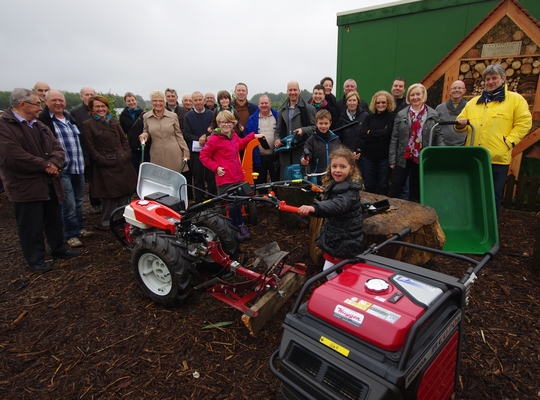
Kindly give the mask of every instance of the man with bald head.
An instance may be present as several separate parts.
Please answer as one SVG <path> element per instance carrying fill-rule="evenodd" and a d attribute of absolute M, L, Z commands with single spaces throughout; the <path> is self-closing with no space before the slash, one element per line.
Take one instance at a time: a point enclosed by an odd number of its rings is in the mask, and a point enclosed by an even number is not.
<path fill-rule="evenodd" d="M 66 102 L 63 93 L 57 90 L 49 90 L 46 95 L 46 105 L 39 115 L 39 120 L 49 127 L 65 151 L 65 158 L 63 170 L 61 176 L 65 196 L 62 205 L 62 218 L 64 229 L 64 237 L 70 247 L 79 247 L 83 245 L 80 238 L 91 237 L 94 232 L 84 229 L 82 206 L 85 192 L 84 159 L 80 141 L 80 132 L 69 113 L 65 112 Z"/>
<path fill-rule="evenodd" d="M 454 121 L 467 104 L 467 101 L 463 98 L 466 92 L 465 84 L 462 80 L 458 80 L 453 82 L 450 88 L 450 97 L 448 101 L 440 104 L 436 107 L 436 111 L 440 114 L 441 121 Z M 467 136 L 462 133 L 459 133 L 455 131 L 453 126 L 449 125 L 442 125 L 441 130 L 443 134 L 445 143 L 448 146 L 462 146 L 465 142 Z"/>
<path fill-rule="evenodd" d="M 50 88 L 48 84 L 44 82 L 36 82 L 33 89 L 34 93 L 39 97 L 41 102 L 44 103 L 45 101 L 45 97 L 46 93 L 50 90 Z"/>
<path fill-rule="evenodd" d="M 80 91 L 80 97 L 83 103 L 82 104 L 71 109 L 70 114 L 74 118 L 77 125 L 81 132 L 82 127 L 82 123 L 90 118 L 90 110 L 88 107 L 88 103 L 90 99 L 96 95 L 95 89 L 88 87 L 83 87 Z"/>
<path fill-rule="evenodd" d="M 278 112 L 278 118 L 274 142 L 274 146 L 278 148 L 284 145 L 281 140 L 289 135 L 296 134 L 297 138 L 296 143 L 289 151 L 281 151 L 279 155 L 281 178 L 284 179 L 284 171 L 287 166 L 298 163 L 303 152 L 303 144 L 311 134 L 315 133 L 315 121 L 316 109 L 301 98 L 299 85 L 297 81 L 292 81 L 287 84 L 287 98 Z"/>

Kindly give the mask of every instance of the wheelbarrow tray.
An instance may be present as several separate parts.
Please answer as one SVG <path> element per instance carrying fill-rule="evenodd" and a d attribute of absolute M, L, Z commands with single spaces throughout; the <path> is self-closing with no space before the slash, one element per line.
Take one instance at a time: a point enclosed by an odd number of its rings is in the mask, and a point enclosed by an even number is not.
<path fill-rule="evenodd" d="M 498 240 L 498 230 L 490 156 L 487 150 L 482 147 L 433 146 L 425 148 L 420 155 L 420 200 L 422 204 L 427 205 L 435 209 L 438 215 L 439 222 L 446 236 L 446 241 L 443 250 L 455 253 L 478 254 L 485 254 Z"/>
<path fill-rule="evenodd" d="M 140 164 L 137 188 L 137 194 L 141 200 L 154 193 L 158 192 L 181 199 L 185 204 L 185 208 L 188 208 L 187 182 L 184 176 L 178 172 L 169 169 L 149 162 L 145 162 Z"/>

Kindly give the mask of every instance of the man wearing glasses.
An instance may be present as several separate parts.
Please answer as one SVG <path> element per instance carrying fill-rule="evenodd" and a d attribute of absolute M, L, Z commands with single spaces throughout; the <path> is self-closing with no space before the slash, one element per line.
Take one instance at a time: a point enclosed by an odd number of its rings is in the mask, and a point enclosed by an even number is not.
<path fill-rule="evenodd" d="M 450 99 L 447 101 L 438 105 L 436 109 L 440 116 L 442 121 L 454 121 L 464 108 L 468 102 L 463 98 L 466 92 L 464 81 L 458 80 L 453 82 L 450 89 Z M 452 125 L 441 125 L 441 131 L 444 137 L 445 145 L 450 146 L 462 146 L 465 142 L 467 136 L 461 133 L 457 133 Z"/>
<path fill-rule="evenodd" d="M 58 258 L 70 258 L 80 255 L 79 251 L 68 247 L 63 241 L 63 229 L 60 204 L 64 199 L 64 192 L 60 176 L 65 154 L 60 144 L 46 125 L 37 120 L 41 105 L 39 97 L 31 90 L 18 88 L 12 92 L 10 98 L 11 107 L 0 116 L 0 173 L 8 198 L 13 202 L 22 252 L 30 268 L 39 273 L 50 271 L 52 267 L 45 259 L 44 231 L 51 249 L 51 256 Z"/>

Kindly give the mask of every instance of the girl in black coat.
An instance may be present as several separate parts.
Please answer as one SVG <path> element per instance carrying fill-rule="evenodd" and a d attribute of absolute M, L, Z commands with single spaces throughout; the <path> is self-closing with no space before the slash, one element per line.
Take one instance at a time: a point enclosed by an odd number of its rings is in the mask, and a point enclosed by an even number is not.
<path fill-rule="evenodd" d="M 323 184 L 326 185 L 323 200 L 312 205 L 304 205 L 299 208 L 298 213 L 303 216 L 310 214 L 316 217 L 325 217 L 318 239 L 318 245 L 324 252 L 325 263 L 323 269 L 324 271 L 343 259 L 350 258 L 362 253 L 364 248 L 363 243 L 363 219 L 360 198 L 361 182 L 360 174 L 355 162 L 355 154 L 341 145 L 330 154 L 330 163 L 326 174 L 323 179 Z M 331 279 L 337 275 L 333 273 L 328 275 L 326 279 Z"/>

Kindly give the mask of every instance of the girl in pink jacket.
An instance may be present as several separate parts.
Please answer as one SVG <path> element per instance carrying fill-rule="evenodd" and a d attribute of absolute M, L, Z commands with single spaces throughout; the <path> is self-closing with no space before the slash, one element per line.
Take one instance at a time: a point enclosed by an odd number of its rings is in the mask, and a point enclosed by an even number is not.
<path fill-rule="evenodd" d="M 241 139 L 237 135 L 233 130 L 237 121 L 233 114 L 227 110 L 219 112 L 216 119 L 218 127 L 207 140 L 200 154 L 200 160 L 204 166 L 215 173 L 218 195 L 222 194 L 231 186 L 245 181 L 244 175 L 239 154 L 239 151 L 245 149 L 248 143 L 255 138 L 260 138 L 264 134 L 254 134 L 253 132 Z M 237 234 L 238 239 L 242 241 L 251 237 L 247 228 L 244 224 L 240 207 L 236 207 L 228 212 L 234 226 L 238 228 L 239 232 Z"/>

